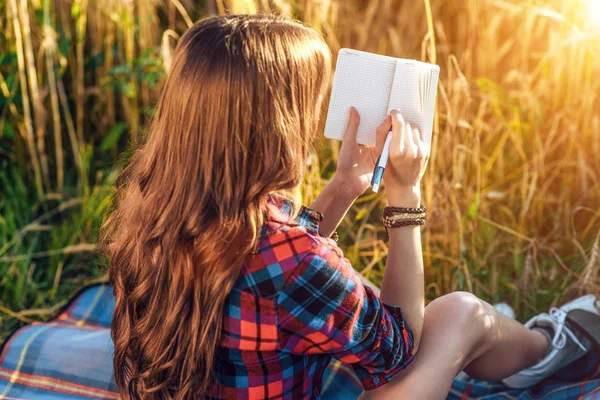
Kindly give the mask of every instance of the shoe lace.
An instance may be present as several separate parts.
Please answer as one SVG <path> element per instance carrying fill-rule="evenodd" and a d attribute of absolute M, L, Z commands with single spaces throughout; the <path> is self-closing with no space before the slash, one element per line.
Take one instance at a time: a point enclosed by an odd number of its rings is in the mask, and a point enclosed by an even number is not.
<path fill-rule="evenodd" d="M 575 334 L 566 326 L 565 322 L 567 315 L 565 311 L 561 309 L 556 307 L 552 307 L 549 312 L 549 314 L 554 321 L 556 322 L 557 326 L 554 339 L 551 344 L 556 348 L 561 349 L 565 346 L 568 337 L 575 343 L 584 351 L 587 351 L 586 347 L 582 344 Z M 564 331 L 566 335 L 560 334 Z"/>

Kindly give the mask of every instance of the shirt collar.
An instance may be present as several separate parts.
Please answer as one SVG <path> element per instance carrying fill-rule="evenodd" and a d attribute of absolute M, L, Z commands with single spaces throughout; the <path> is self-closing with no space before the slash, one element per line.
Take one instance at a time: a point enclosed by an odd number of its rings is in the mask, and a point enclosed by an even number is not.
<path fill-rule="evenodd" d="M 295 203 L 292 199 L 276 194 L 270 194 L 267 199 L 266 212 L 266 220 L 292 225 L 299 225 L 304 227 L 311 233 L 317 235 L 319 234 L 319 223 L 323 220 L 323 216 L 320 212 L 301 205 L 298 214 L 294 217 L 292 214 L 295 208 Z"/>

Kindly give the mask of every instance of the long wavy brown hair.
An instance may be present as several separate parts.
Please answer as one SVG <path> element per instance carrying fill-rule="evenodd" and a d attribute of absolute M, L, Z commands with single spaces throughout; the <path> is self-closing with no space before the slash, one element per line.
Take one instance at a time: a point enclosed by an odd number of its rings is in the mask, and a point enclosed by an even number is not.
<path fill-rule="evenodd" d="M 112 327 L 115 378 L 122 397 L 136 399 L 187 399 L 209 397 L 218 383 L 213 372 L 221 332 L 223 307 L 245 260 L 253 252 L 263 221 L 263 208 L 269 193 L 293 190 L 299 186 L 318 121 L 318 99 L 329 78 L 330 53 L 320 34 L 296 22 L 275 16 L 229 15 L 205 18 L 188 30 L 177 45 L 165 86 L 147 137 L 118 178 L 115 207 L 102 229 L 102 242 L 110 261 L 110 276 L 116 300 Z"/>

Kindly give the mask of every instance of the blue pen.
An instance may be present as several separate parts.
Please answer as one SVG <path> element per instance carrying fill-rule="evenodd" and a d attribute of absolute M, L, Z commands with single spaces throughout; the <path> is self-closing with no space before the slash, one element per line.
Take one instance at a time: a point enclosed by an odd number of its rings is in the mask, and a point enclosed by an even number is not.
<path fill-rule="evenodd" d="M 392 137 L 391 130 L 387 134 L 385 143 L 382 152 L 377 161 L 375 167 L 371 183 L 373 192 L 377 193 L 379 188 L 386 165 L 388 160 Z"/>

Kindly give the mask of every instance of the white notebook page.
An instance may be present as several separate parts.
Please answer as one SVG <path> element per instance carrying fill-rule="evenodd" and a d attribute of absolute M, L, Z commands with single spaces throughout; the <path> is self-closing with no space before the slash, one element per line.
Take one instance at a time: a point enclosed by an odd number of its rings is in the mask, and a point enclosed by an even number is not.
<path fill-rule="evenodd" d="M 406 120 L 419 129 L 423 134 L 424 140 L 429 147 L 431 143 L 433 122 L 439 72 L 439 66 L 412 60 L 399 59 L 350 49 L 341 49 L 339 53 L 325 128 L 325 137 L 342 141 L 348 120 L 350 107 L 355 106 L 361 117 L 357 138 L 358 143 L 371 146 L 375 145 L 376 128 L 381 124 L 392 109 L 398 109 Z"/>
<path fill-rule="evenodd" d="M 375 130 L 385 119 L 397 59 L 383 56 L 366 57 L 357 52 L 341 49 L 338 57 L 325 129 L 325 137 L 333 139 L 342 140 L 348 122 L 350 106 L 355 106 L 361 118 L 357 135 L 357 142 L 364 145 L 375 146 Z"/>
<path fill-rule="evenodd" d="M 388 114 L 393 109 L 399 110 L 405 121 L 418 128 L 420 132 L 424 132 L 424 128 L 423 95 L 420 79 L 421 74 L 418 67 L 414 64 L 407 64 L 401 61 L 398 61 L 395 72 L 394 80 L 387 109 Z"/>
<path fill-rule="evenodd" d="M 431 149 L 432 134 L 435 110 L 438 83 L 439 79 L 439 67 L 435 66 L 435 67 L 431 69 L 429 83 L 427 89 L 428 97 L 427 95 L 427 100 L 424 111 L 426 116 L 425 120 L 424 133 L 425 136 L 424 141 L 428 144 L 430 149 Z"/>
<path fill-rule="evenodd" d="M 393 109 L 398 109 L 402 114 L 404 119 L 412 125 L 417 127 L 422 134 L 424 141 L 430 149 L 432 137 L 432 131 L 435 106 L 437 83 L 439 75 L 439 67 L 429 64 L 413 61 L 399 59 L 397 63 L 387 111 L 389 112 Z"/>

